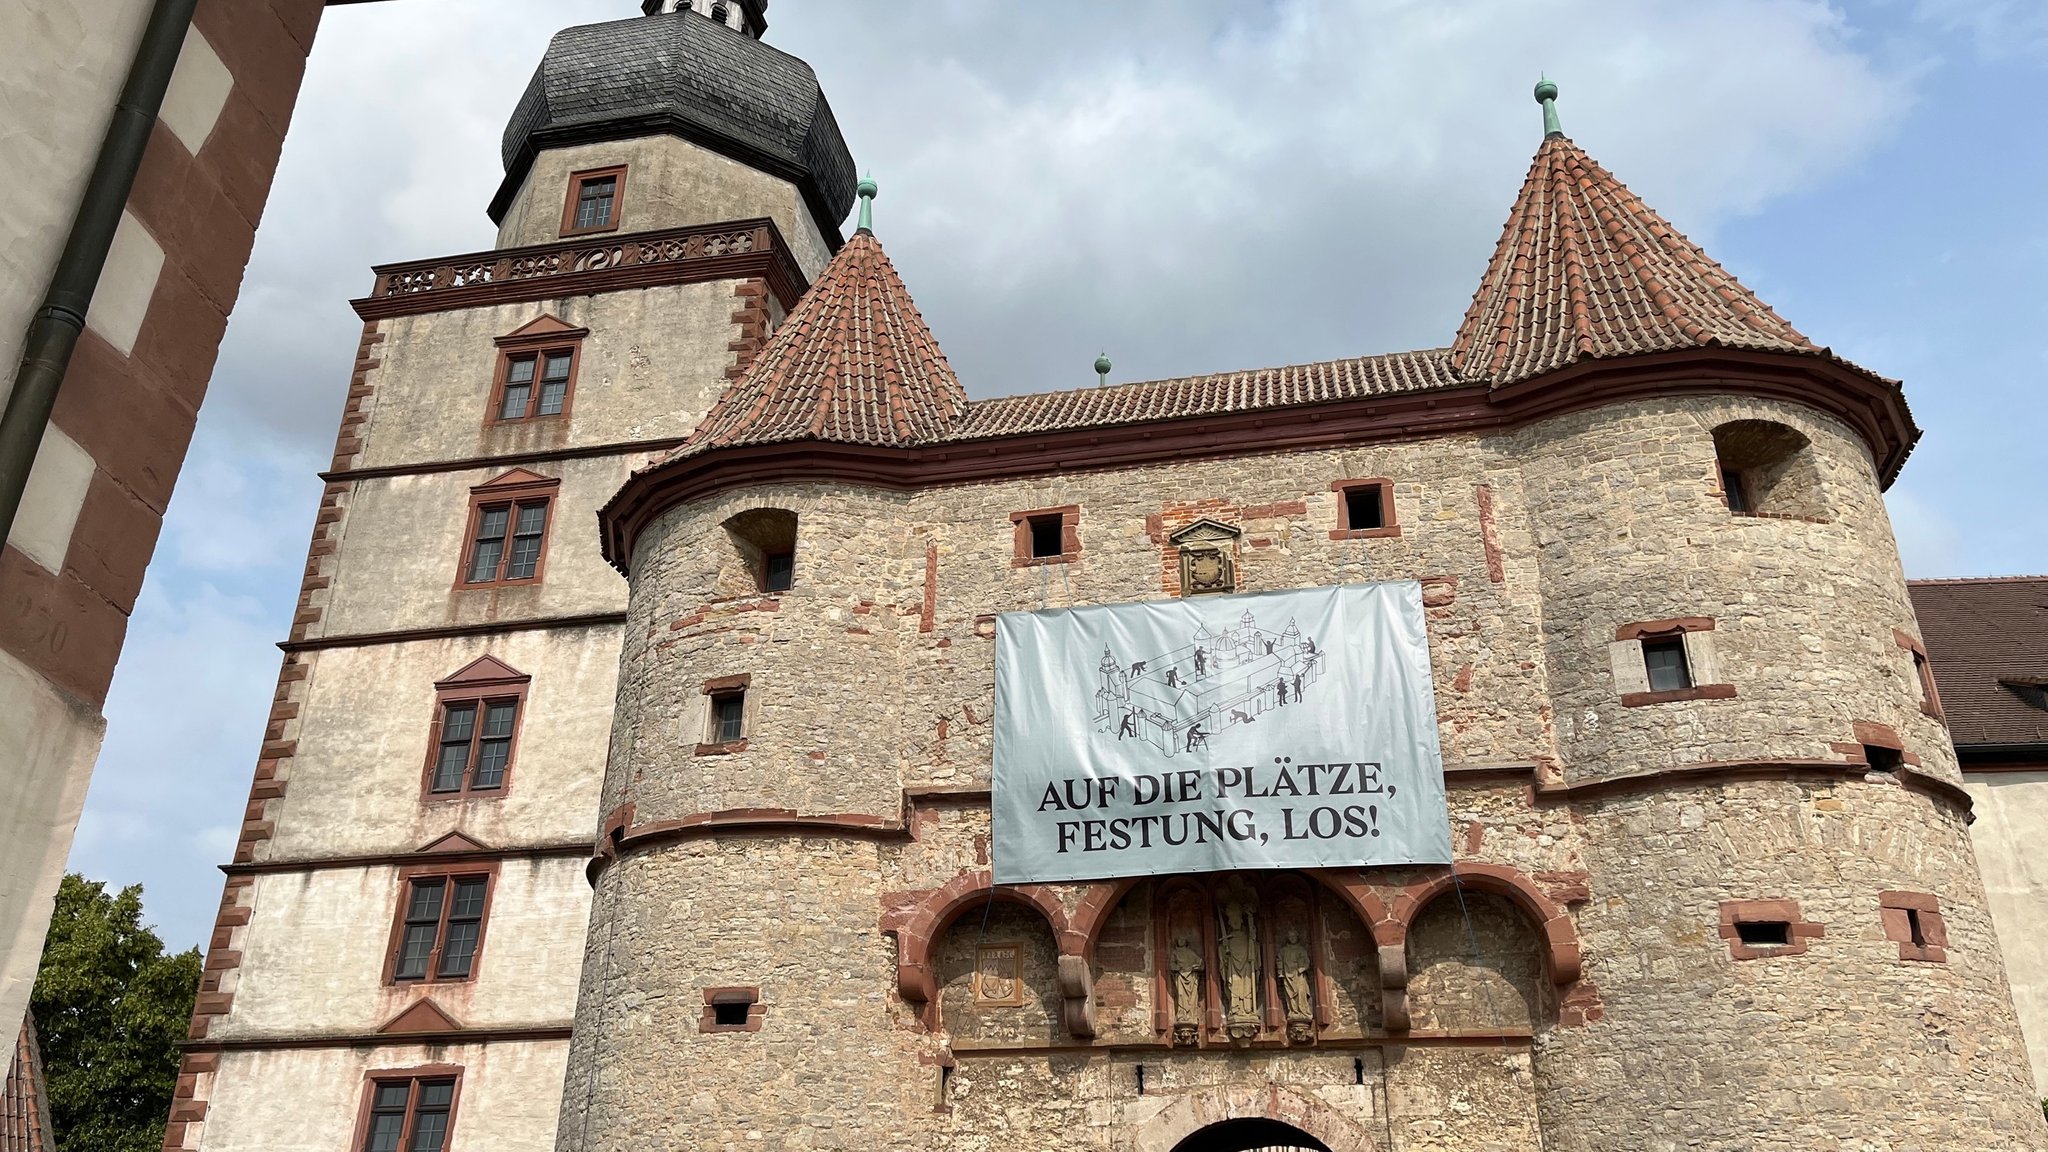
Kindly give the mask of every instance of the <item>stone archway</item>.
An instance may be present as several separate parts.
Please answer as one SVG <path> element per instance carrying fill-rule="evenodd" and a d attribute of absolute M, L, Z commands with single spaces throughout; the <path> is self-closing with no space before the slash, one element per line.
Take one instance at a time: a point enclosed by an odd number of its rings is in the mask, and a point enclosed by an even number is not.
<path fill-rule="evenodd" d="M 1309 1134 L 1282 1122 L 1265 1119 L 1228 1120 L 1203 1129 L 1189 1136 L 1176 1146 L 1174 1152 L 1329 1152 L 1329 1147 Z"/>
<path fill-rule="evenodd" d="M 1274 1085 L 1263 1087 L 1220 1088 L 1183 1095 L 1136 1129 L 1133 1152 L 1242 1152 L 1269 1148 L 1317 1150 L 1321 1152 L 1380 1152 L 1378 1144 L 1362 1126 L 1325 1101 Z M 1268 1136 L 1281 1139 L 1257 1142 Z"/>

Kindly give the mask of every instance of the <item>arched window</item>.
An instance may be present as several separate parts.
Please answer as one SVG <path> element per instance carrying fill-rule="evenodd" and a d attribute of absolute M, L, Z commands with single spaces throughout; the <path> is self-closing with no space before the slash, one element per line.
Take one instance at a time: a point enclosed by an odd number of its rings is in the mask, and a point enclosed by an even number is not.
<path fill-rule="evenodd" d="M 796 513 L 780 509 L 755 509 L 732 516 L 724 525 L 732 544 L 756 591 L 773 594 L 789 591 L 794 585 L 794 565 L 797 537 L 797 518 Z"/>
<path fill-rule="evenodd" d="M 1734 515 L 1813 520 L 1827 519 L 1827 510 L 1809 437 L 1783 424 L 1761 420 L 1738 420 L 1718 426 L 1713 432 L 1721 490 L 1730 511 Z"/>

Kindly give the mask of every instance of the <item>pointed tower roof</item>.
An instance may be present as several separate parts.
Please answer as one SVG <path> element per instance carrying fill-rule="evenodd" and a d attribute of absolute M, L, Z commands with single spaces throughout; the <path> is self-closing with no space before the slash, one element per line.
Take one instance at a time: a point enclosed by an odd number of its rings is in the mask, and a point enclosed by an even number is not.
<path fill-rule="evenodd" d="M 1453 364 L 1464 375 L 1502 386 L 1590 359 L 1714 346 L 1812 354 L 1822 352 L 1562 133 L 1553 107 L 1557 87 L 1545 80 L 1536 93 L 1545 110 L 1547 132 L 1452 347 Z"/>
<path fill-rule="evenodd" d="M 724 393 L 677 456 L 735 445 L 811 440 L 870 445 L 907 445 L 944 438 L 966 407 L 966 393 L 873 232 L 862 228 L 837 254 L 747 371 Z"/>

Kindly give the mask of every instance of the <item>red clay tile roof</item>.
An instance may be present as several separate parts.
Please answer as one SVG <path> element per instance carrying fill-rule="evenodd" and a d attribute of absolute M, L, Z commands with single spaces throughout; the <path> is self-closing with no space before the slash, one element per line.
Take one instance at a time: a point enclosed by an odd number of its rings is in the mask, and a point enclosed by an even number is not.
<path fill-rule="evenodd" d="M 943 437 L 966 406 L 965 392 L 873 233 L 861 231 L 843 246 L 744 375 L 726 391 L 678 455 L 721 446 L 811 439 L 870 445 L 919 443 Z"/>
<path fill-rule="evenodd" d="M 1565 136 L 1555 134 L 1542 144 L 1451 349 L 1455 365 L 1466 375 L 1501 385 L 1527 379 L 1588 359 L 1709 346 L 1810 353 L 1820 351 Z"/>
<path fill-rule="evenodd" d="M 1274 368 L 1241 371 L 1069 391 L 1008 396 L 972 402 L 948 439 L 964 440 L 1315 403 L 1450 387 L 1465 383 L 1451 367 L 1447 350 L 1437 349 Z"/>
<path fill-rule="evenodd" d="M 1564 136 L 1543 142 L 1453 347 L 971 402 L 873 234 L 860 232 L 837 255 L 746 373 L 725 393 L 674 459 L 722 446 L 811 440 L 907 446 L 1220 414 L 1481 384 L 1510 385 L 1587 359 L 1715 346 L 1814 355 L 1847 364 L 1803 337 Z"/>
<path fill-rule="evenodd" d="M 56 1145 L 50 1126 L 45 1085 L 32 1017 L 25 1017 L 9 1062 L 4 1082 L 0 1084 L 0 1152 L 55 1152 Z"/>
<path fill-rule="evenodd" d="M 2048 576 L 1909 582 L 1909 588 L 1952 737 L 1957 746 L 2039 744 L 2048 753 L 2048 710 L 2031 705 L 2024 694 L 2007 685 L 2048 678 Z"/>

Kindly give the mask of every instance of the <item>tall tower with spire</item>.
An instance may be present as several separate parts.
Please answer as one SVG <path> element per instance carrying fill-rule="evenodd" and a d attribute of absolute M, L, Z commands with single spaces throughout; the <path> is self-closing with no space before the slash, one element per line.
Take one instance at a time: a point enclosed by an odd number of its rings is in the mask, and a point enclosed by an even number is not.
<path fill-rule="evenodd" d="M 856 181 L 854 164 L 811 68 L 761 40 L 767 5 L 759 0 L 666 0 L 629 19 L 566 29 L 553 38 L 503 133 L 504 180 L 488 211 L 501 230 L 492 251 L 382 265 L 356 308 L 365 323 L 300 595 L 210 951 L 166 1147 L 214 1152 L 544 1152 L 553 1148 L 591 893 L 584 870 L 591 851 L 626 617 L 626 588 L 598 551 L 593 513 L 635 471 L 683 446 L 841 248 Z"/>

